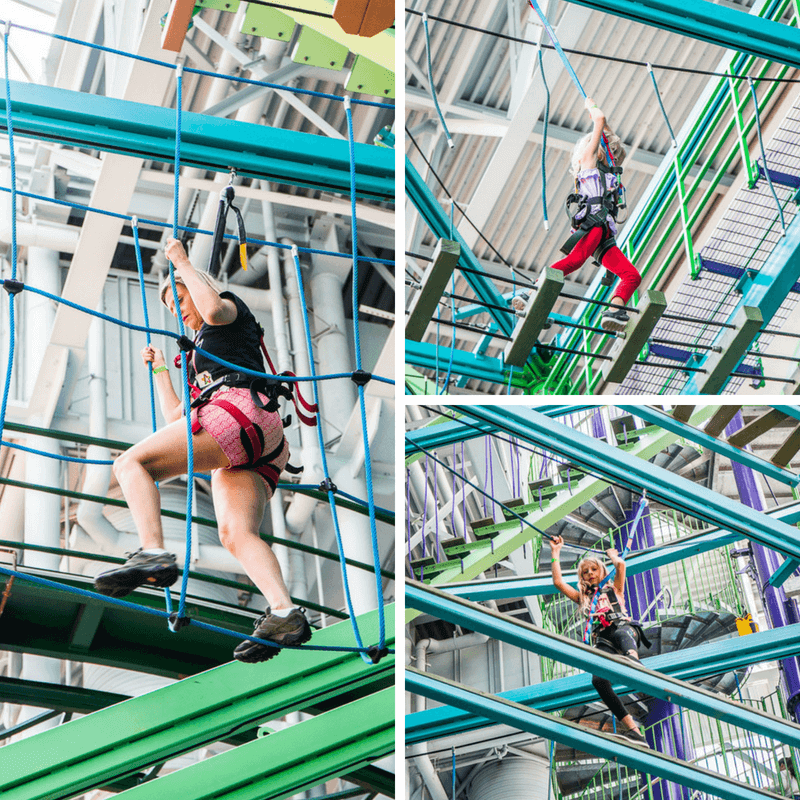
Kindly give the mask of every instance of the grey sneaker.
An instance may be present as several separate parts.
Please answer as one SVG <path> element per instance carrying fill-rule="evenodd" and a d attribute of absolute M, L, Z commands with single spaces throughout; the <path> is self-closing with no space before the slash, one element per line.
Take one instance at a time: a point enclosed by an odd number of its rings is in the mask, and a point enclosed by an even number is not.
<path fill-rule="evenodd" d="M 254 636 L 258 638 L 273 641 L 279 644 L 293 646 L 300 645 L 310 640 L 312 631 L 305 615 L 305 610 L 301 608 L 295 608 L 284 618 L 271 613 L 269 607 L 266 613 L 257 619 L 254 624 Z M 236 647 L 233 654 L 235 659 L 249 663 L 256 663 L 269 660 L 280 652 L 280 648 L 260 644 L 246 639 Z"/>
<path fill-rule="evenodd" d="M 649 744 L 639 728 L 625 730 L 621 737 L 632 743 L 640 745 L 640 746 L 649 747 Z"/>
<path fill-rule="evenodd" d="M 607 331 L 623 331 L 630 319 L 629 316 L 623 307 L 609 308 L 602 314 L 601 323 L 601 327 Z"/>
<path fill-rule="evenodd" d="M 94 587 L 99 593 L 116 598 L 125 596 L 141 585 L 162 588 L 174 585 L 179 573 L 175 555 L 171 553 L 151 554 L 142 552 L 141 548 L 132 553 L 127 553 L 128 559 L 124 565 L 100 574 L 95 578 Z"/>

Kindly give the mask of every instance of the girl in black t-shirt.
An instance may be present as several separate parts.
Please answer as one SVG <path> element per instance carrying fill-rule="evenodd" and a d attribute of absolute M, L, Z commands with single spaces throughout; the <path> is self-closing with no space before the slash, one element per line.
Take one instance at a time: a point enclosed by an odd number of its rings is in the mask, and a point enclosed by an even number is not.
<path fill-rule="evenodd" d="M 288 463 L 289 453 L 279 412 L 258 408 L 247 385 L 219 386 L 204 406 L 192 410 L 194 468 L 196 472 L 212 471 L 212 496 L 222 544 L 234 555 L 268 602 L 267 613 L 256 621 L 254 636 L 293 646 L 307 641 L 312 634 L 303 610 L 293 604 L 272 550 L 257 533 L 281 470 Z M 151 364 L 162 413 L 168 424 L 116 458 L 113 470 L 128 503 L 142 546 L 119 568 L 98 575 L 94 582 L 98 592 L 115 597 L 125 596 L 138 586 L 170 587 L 179 577 L 175 556 L 164 549 L 157 482 L 187 472 L 187 434 L 182 399 L 174 389 L 162 351 L 149 346 L 142 349 L 143 362 Z M 211 354 L 247 368 L 263 372 L 258 325 L 246 305 L 231 292 L 221 292 L 212 277 L 193 268 L 180 241 L 169 239 L 164 252 L 174 267 L 180 309 L 185 326 L 197 332 L 196 344 Z M 199 390 L 230 374 L 230 369 L 193 352 L 190 378 Z M 280 650 L 246 640 L 236 647 L 233 657 L 246 662 L 266 661 Z M 168 281 L 161 288 L 161 300 L 175 314 L 173 295 Z"/>

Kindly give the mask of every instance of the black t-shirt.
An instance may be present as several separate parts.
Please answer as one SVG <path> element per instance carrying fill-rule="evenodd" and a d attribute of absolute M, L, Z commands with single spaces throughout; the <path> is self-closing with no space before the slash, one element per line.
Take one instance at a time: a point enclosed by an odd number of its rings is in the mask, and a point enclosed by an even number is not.
<path fill-rule="evenodd" d="M 210 325 L 204 322 L 194 339 L 195 344 L 210 353 L 231 363 L 254 371 L 263 372 L 264 368 L 260 346 L 260 330 L 254 317 L 244 302 L 232 292 L 222 291 L 219 297 L 232 300 L 237 308 L 237 317 L 233 322 L 226 325 Z M 228 373 L 231 369 L 214 361 L 195 351 L 193 360 L 194 374 L 191 379 L 202 388 Z"/>

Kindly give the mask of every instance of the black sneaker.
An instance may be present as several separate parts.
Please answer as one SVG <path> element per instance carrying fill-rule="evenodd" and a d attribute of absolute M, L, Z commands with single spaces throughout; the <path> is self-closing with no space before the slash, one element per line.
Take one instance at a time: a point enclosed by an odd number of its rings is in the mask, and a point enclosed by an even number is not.
<path fill-rule="evenodd" d="M 609 308 L 602 314 L 601 323 L 601 327 L 607 331 L 623 331 L 630 319 L 627 313 L 623 307 Z"/>
<path fill-rule="evenodd" d="M 162 588 L 170 586 L 177 580 L 179 572 L 174 554 L 165 552 L 158 554 L 143 553 L 141 548 L 133 553 L 127 553 L 128 559 L 124 565 L 98 575 L 95 579 L 95 588 L 99 593 L 116 598 L 125 596 L 140 586 L 145 586 Z"/>
<path fill-rule="evenodd" d="M 274 641 L 282 645 L 300 645 L 310 640 L 312 631 L 306 618 L 304 609 L 294 608 L 285 618 L 271 613 L 269 607 L 266 613 L 257 619 L 254 624 L 254 637 Z M 274 657 L 280 652 L 280 648 L 272 647 L 248 640 L 244 640 L 236 647 L 233 654 L 235 659 L 247 663 L 256 663 L 266 661 Z"/>
<path fill-rule="evenodd" d="M 640 746 L 649 747 L 649 744 L 639 728 L 625 730 L 621 737 L 632 743 L 640 745 Z"/>

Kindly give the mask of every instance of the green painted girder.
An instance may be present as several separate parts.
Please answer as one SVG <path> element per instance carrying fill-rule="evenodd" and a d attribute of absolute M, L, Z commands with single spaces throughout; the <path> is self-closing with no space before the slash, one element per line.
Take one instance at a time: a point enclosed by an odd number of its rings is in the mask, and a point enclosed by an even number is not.
<path fill-rule="evenodd" d="M 709 643 L 643 659 L 642 663 L 647 668 L 684 681 L 691 681 L 743 668 L 755 663 L 782 659 L 796 654 L 800 648 L 800 625 L 795 624 L 779 628 Z M 596 700 L 597 694 L 591 683 L 592 676 L 587 672 L 500 693 L 500 697 L 546 712 L 552 712 Z M 492 724 L 489 719 L 448 707 L 438 707 L 407 715 L 405 723 L 406 744 L 413 744 L 484 728 Z M 616 693 L 621 695 L 631 692 L 631 687 L 620 680 L 611 680 Z"/>
<path fill-rule="evenodd" d="M 37 707 L 55 709 L 60 712 L 84 714 L 88 714 L 114 704 L 129 699 L 128 695 L 114 693 L 58 684 L 51 684 L 35 681 L 0 676 L 0 702 Z"/>
<path fill-rule="evenodd" d="M 451 233 L 451 224 L 439 201 L 425 183 L 407 156 L 405 162 L 405 186 L 408 200 L 413 203 L 422 218 L 438 239 L 449 239 L 457 241 L 462 248 L 458 262 L 480 273 L 484 272 L 481 264 L 455 228 Z M 502 306 L 509 305 L 496 288 L 490 277 L 470 272 L 462 272 L 462 276 L 478 297 L 485 302 Z M 501 333 L 511 335 L 514 327 L 513 316 L 488 307 L 487 312 L 497 324 Z M 410 342 L 406 341 L 407 349 Z"/>
<path fill-rule="evenodd" d="M 651 669 L 622 656 L 609 655 L 592 647 L 476 604 L 452 596 L 415 581 L 408 581 L 406 585 L 406 603 L 417 610 L 523 649 L 617 683 L 622 682 L 635 689 L 744 729 L 796 747 L 800 745 L 800 726 Z"/>
<path fill-rule="evenodd" d="M 677 433 L 682 437 L 694 442 L 733 461 L 746 465 L 754 470 L 789 486 L 797 486 L 800 482 L 800 477 L 789 470 L 779 467 L 727 442 L 714 437 L 697 428 L 677 420 L 672 416 L 652 407 L 641 405 L 621 405 L 620 408 L 649 423 Z"/>
<path fill-rule="evenodd" d="M 166 797 L 190 800 L 270 800 L 303 791 L 388 755 L 394 750 L 394 688 L 391 687 L 290 727 L 119 794 L 125 800 L 162 800 Z"/>
<path fill-rule="evenodd" d="M 608 734 L 602 733 L 562 718 L 554 717 L 498 697 L 469 688 L 444 679 L 425 674 L 413 668 L 406 668 L 406 689 L 429 698 L 490 719 L 496 723 L 508 725 L 517 730 L 529 732 L 610 761 L 616 761 L 646 774 L 658 776 L 726 800 L 763 800 L 768 797 L 776 800 L 779 796 L 730 779 L 722 775 L 664 755 L 648 748 L 634 746 Z"/>
<path fill-rule="evenodd" d="M 737 305 L 732 308 L 725 322 L 732 323 L 744 307 L 754 307 L 760 310 L 763 320 L 762 327 L 768 327 L 772 319 L 793 286 L 800 278 L 800 217 L 796 216 L 787 226 L 786 235 L 782 237 L 740 296 Z M 695 395 L 703 378 L 701 373 L 691 373 L 682 393 Z M 698 366 L 703 367 L 714 354 L 709 351 L 698 361 Z M 722 327 L 711 344 L 718 343 L 728 331 Z"/>
<path fill-rule="evenodd" d="M 531 528 L 517 524 L 514 529 L 499 533 L 493 540 L 493 552 L 477 552 L 465 556 L 459 568 L 440 573 L 431 580 L 436 585 L 473 579 L 539 535 Z M 572 493 L 559 495 L 559 501 L 540 511 L 534 511 L 526 518 L 540 529 L 545 530 L 595 496 L 610 484 L 606 481 L 590 475 L 573 483 Z M 656 432 L 651 436 L 643 436 L 626 454 L 627 458 L 644 463 L 677 439 L 677 435 L 668 431 Z M 698 410 L 691 419 L 695 425 L 711 416 L 718 407 L 708 405 Z M 469 415 L 476 419 L 476 407 L 448 407 L 451 412 Z M 539 418 L 547 421 L 551 428 L 559 430 L 566 427 L 545 415 L 537 414 Z M 485 418 L 480 421 L 493 425 L 499 430 L 508 430 L 507 424 Z M 500 409 L 500 415 L 513 416 L 511 406 Z M 522 438 L 532 442 L 531 436 L 514 432 Z M 406 620 L 413 618 L 414 612 L 406 612 Z M 593 470 L 602 475 L 608 474 L 608 470 Z M 570 458 L 573 463 L 579 464 L 578 459 Z M 604 443 L 588 439 L 597 445 Z M 603 445 L 612 451 L 619 450 Z"/>
<path fill-rule="evenodd" d="M 355 696 L 387 690 L 394 685 L 394 658 L 386 657 L 376 665 L 366 664 L 358 654 L 335 651 L 287 650 L 267 666 L 244 664 L 235 661 L 147 694 L 113 706 L 3 748 L 0 773 L 0 792 L 5 800 L 56 800 L 84 792 L 147 766 L 222 739 L 295 710 L 305 710 L 314 713 L 349 702 Z M 339 623 L 314 633 L 312 644 L 352 646 L 352 632 L 349 623 Z M 365 636 L 378 637 L 378 612 L 371 612 L 358 619 Z M 393 613 L 387 607 L 387 647 L 394 646 Z"/>
<path fill-rule="evenodd" d="M 715 528 L 670 543 L 669 547 L 659 546 L 646 550 L 630 553 L 626 558 L 626 572 L 628 576 L 645 572 L 701 554 L 734 544 L 741 539 L 741 534 Z M 476 602 L 539 595 L 548 595 L 556 592 L 551 575 L 549 573 L 515 578 L 490 579 L 462 584 L 455 583 L 440 587 L 449 594 Z M 764 513 L 771 518 L 793 525 L 800 521 L 800 504 L 793 503 L 788 506 L 772 509 Z M 564 579 L 573 586 L 577 586 L 577 573 L 564 571 Z"/>
<path fill-rule="evenodd" d="M 635 457 L 634 451 L 623 451 L 572 429 L 533 410 L 520 407 L 459 406 L 458 410 L 466 415 L 495 425 L 500 429 L 545 448 L 594 473 L 608 477 L 611 482 L 624 484 L 636 491 L 646 489 L 651 496 L 671 508 L 682 511 L 711 524 L 723 526 L 749 540 L 754 540 L 786 556 L 800 557 L 800 530 L 776 520 L 677 475 L 657 467 L 645 459 Z M 696 417 L 692 417 L 690 424 L 697 425 Z M 703 407 L 704 412 L 716 407 Z"/>
<path fill-rule="evenodd" d="M 181 165 L 227 173 L 234 167 L 239 175 L 346 194 L 350 194 L 350 162 L 348 141 L 189 112 L 183 112 L 181 119 Z M 107 97 L 26 83 L 11 81 L 11 104 L 15 134 L 169 163 L 174 162 L 176 115 L 174 110 Z M 359 196 L 384 201 L 394 201 L 394 150 L 356 142 L 355 147 L 356 192 Z M 6 101 L 4 93 L 0 99 L 0 131 L 7 132 Z"/>
<path fill-rule="evenodd" d="M 703 0 L 683 0 L 679 4 L 668 0 L 567 0 L 571 3 L 587 7 L 647 25 L 711 43 L 723 48 L 751 54 L 772 61 L 800 68 L 800 30 L 738 10 Z"/>

